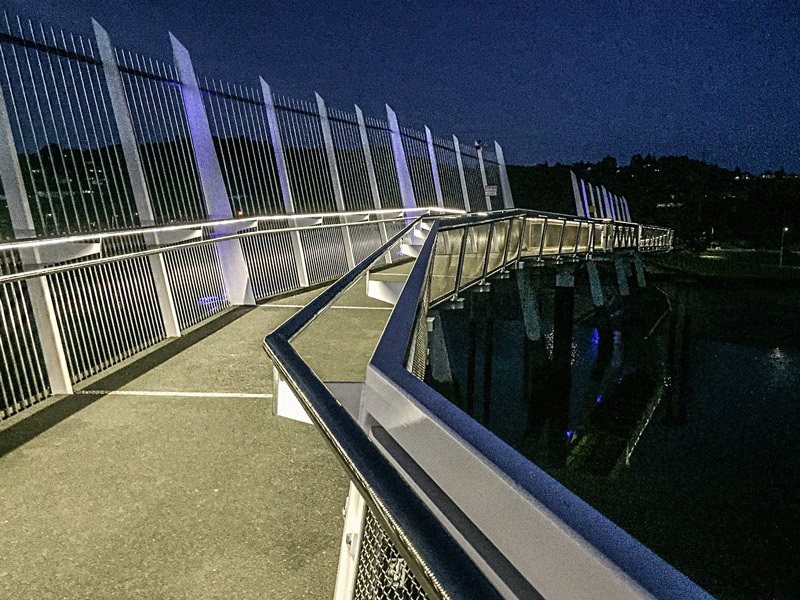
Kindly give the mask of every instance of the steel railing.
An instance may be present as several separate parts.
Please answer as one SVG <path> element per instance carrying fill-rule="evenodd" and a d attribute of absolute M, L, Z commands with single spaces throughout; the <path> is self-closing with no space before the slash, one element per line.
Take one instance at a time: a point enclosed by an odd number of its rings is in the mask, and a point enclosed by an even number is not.
<path fill-rule="evenodd" d="M 354 571 L 342 571 L 355 579 L 353 598 L 483 598 L 491 595 L 531 599 L 544 596 L 535 579 L 515 562 L 514 552 L 491 539 L 431 477 L 418 453 L 427 454 L 427 460 L 441 463 L 436 444 L 419 440 L 417 448 L 407 448 L 390 423 L 403 423 L 401 430 L 415 428 L 392 408 L 426 405 L 436 394 L 422 382 L 427 358 L 427 309 L 431 302 L 457 298 L 460 292 L 523 260 L 582 260 L 601 253 L 662 247 L 650 242 L 650 237 L 670 235 L 668 229 L 647 228 L 644 241 L 638 224 L 580 219 L 560 215 L 512 211 L 428 220 L 429 232 L 371 362 L 359 414 L 369 416 L 355 420 L 292 347 L 292 340 L 350 287 L 360 280 L 388 246 L 381 248 L 265 339 L 265 347 L 281 379 L 337 453 L 367 507 L 359 533 L 363 541 Z M 601 575 L 601 589 L 625 589 L 629 597 L 649 597 L 643 588 L 619 582 L 631 573 L 620 576 L 594 565 L 588 569 L 590 578 Z M 483 429 L 439 396 L 441 414 L 425 415 L 425 419 L 445 418 L 461 432 Z M 364 580 L 397 578 L 397 557 L 402 558 L 402 567 L 413 575 L 385 589 L 374 585 L 366 591 Z M 659 563 L 690 597 L 701 597 L 696 586 L 666 565 Z M 470 469 L 469 463 L 485 466 L 486 456 L 470 450 L 455 463 Z M 466 571 L 489 587 L 479 591 L 454 572 Z M 612 542 L 635 543 L 615 529 Z M 388 243 L 395 244 L 414 227 L 413 223 Z M 676 598 L 675 594 L 663 593 L 656 582 L 657 597 Z M 498 516 L 498 520 L 515 523 L 515 514 Z M 594 513 L 605 532 L 611 524 Z M 491 467 L 495 477 L 505 477 L 497 467 Z M 529 511 L 537 501 L 524 499 Z M 403 477 L 415 495 L 397 479 Z M 596 560 L 606 568 L 609 561 L 605 558 Z"/>

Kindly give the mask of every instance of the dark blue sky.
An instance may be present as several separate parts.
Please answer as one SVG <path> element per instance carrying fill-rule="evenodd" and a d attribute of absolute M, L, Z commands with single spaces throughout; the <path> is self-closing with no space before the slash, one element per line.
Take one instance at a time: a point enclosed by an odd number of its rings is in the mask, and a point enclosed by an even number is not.
<path fill-rule="evenodd" d="M 334 107 L 347 108 L 357 102 L 368 115 L 383 116 L 383 102 L 393 105 L 402 124 L 420 128 L 426 123 L 438 135 L 458 134 L 463 141 L 495 138 L 503 145 L 508 163 L 525 164 L 598 160 L 609 153 L 625 164 L 633 153 L 686 154 L 732 168 L 737 165 L 755 172 L 782 167 L 800 173 L 800 2 L 715 2 L 707 0 L 668 2 L 551 2 L 298 1 L 270 2 L 251 0 L 216 2 L 205 0 L 136 1 L 56 0 L 50 2 L 10 1 L 8 11 L 79 33 L 90 33 L 89 16 L 103 23 L 118 46 L 164 59 L 171 57 L 166 31 L 172 31 L 192 53 L 198 75 L 254 84 L 260 73 L 277 93 L 311 99 L 316 90 Z"/>

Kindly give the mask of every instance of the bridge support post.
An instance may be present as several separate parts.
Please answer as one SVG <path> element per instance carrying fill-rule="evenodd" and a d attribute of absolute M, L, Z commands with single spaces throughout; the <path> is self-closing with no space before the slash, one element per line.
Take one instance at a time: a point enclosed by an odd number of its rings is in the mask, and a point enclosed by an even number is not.
<path fill-rule="evenodd" d="M 363 113 L 359 107 L 355 104 L 355 109 L 359 131 L 360 139 L 365 158 L 366 167 L 369 184 L 375 210 L 382 210 L 382 204 L 379 191 L 373 158 L 369 142 L 366 125 Z M 383 222 L 383 214 L 378 214 L 381 244 L 385 244 L 389 238 L 385 222 Z M 387 251 L 385 255 L 385 259 L 388 265 L 392 263 L 392 251 Z"/>
<path fill-rule="evenodd" d="M 480 408 L 480 420 L 484 425 L 488 425 L 491 415 L 491 383 L 494 327 L 491 308 L 490 284 L 483 284 L 472 288 L 468 293 L 468 338 L 467 369 L 466 412 L 472 416 L 477 417 Z M 482 383 L 482 404 L 477 403 L 479 382 Z M 482 376 L 479 376 L 478 366 L 482 366 Z M 479 363 L 478 359 L 479 355 L 483 360 Z"/>
<path fill-rule="evenodd" d="M 569 401 L 571 384 L 572 343 L 574 319 L 574 274 L 571 268 L 562 267 L 557 271 L 554 302 L 552 370 L 553 384 L 550 390 L 549 412 L 550 427 L 548 443 L 549 462 L 562 466 L 566 459 L 568 436 Z"/>
<path fill-rule="evenodd" d="M 431 371 L 431 376 L 436 383 L 445 386 L 452 386 L 454 381 L 450 362 L 450 358 L 446 342 L 441 314 L 439 310 L 435 310 L 431 312 L 432 324 L 432 329 L 429 333 L 429 348 Z"/>
<path fill-rule="evenodd" d="M 637 283 L 640 288 L 646 288 L 646 283 L 645 274 L 642 261 L 641 256 L 637 251 L 633 255 L 633 259 L 636 275 Z"/>
<path fill-rule="evenodd" d="M 615 256 L 614 261 L 618 284 L 621 296 L 624 298 L 630 296 L 630 291 L 628 283 L 626 260 L 624 256 Z"/>
<path fill-rule="evenodd" d="M 216 220 L 233 219 L 231 207 L 212 137 L 207 115 L 195 73 L 188 50 L 170 33 L 174 60 L 181 87 L 181 93 L 186 112 L 206 209 L 209 218 Z M 248 269 L 241 244 L 237 238 L 216 244 L 220 260 L 224 286 L 230 303 L 236 305 L 254 305 L 255 301 Z M 237 230 L 215 227 L 214 236 L 229 235 Z"/>
<path fill-rule="evenodd" d="M 92 21 L 99 54 L 106 80 L 112 111 L 120 138 L 120 142 L 141 226 L 157 225 L 134 132 L 133 126 L 124 91 L 123 82 L 119 72 L 110 37 L 104 28 L 94 18 Z M 166 337 L 177 337 L 181 335 L 177 313 L 163 254 L 148 255 L 148 261 L 154 282 Z M 160 246 L 157 237 L 150 235 L 146 241 L 148 248 Z"/>
<path fill-rule="evenodd" d="M 53 394 L 71 394 L 73 390 L 62 337 L 53 305 L 49 284 L 46 276 L 27 280 L 27 291 L 47 373 L 50 389 Z M 15 237 L 19 239 L 36 238 L 35 224 L 32 217 L 6 104 L 2 90 L 0 90 L 0 176 Z M 23 267 L 34 267 L 39 262 L 37 250 L 33 249 L 19 252 Z"/>
<path fill-rule="evenodd" d="M 346 210 L 336 156 L 330 121 L 325 101 L 319 94 L 315 93 L 325 149 L 337 210 L 343 214 Z M 345 225 L 342 229 L 346 262 L 350 271 L 356 266 L 349 226 Z M 347 224 L 347 216 L 341 216 L 339 222 Z"/>

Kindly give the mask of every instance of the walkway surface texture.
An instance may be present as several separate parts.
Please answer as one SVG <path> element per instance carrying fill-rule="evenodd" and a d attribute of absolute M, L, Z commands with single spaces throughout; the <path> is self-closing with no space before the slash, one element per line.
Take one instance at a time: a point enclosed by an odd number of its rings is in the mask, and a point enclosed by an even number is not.
<path fill-rule="evenodd" d="M 272 368 L 262 348 L 263 338 L 320 291 L 310 291 L 252 308 L 236 308 L 174 340 L 170 340 L 82 385 L 74 395 L 49 401 L 2 425 L 0 436 L 0 543 L 5 559 L 0 566 L 0 599 L 91 598 L 281 598 L 331 598 L 333 590 L 348 479 L 315 427 L 272 415 Z M 297 349 L 324 381 L 362 381 L 368 360 L 391 311 L 388 305 L 366 297 L 362 280 L 298 338 Z M 385 278 L 402 278 L 402 266 L 397 273 L 385 272 Z"/>

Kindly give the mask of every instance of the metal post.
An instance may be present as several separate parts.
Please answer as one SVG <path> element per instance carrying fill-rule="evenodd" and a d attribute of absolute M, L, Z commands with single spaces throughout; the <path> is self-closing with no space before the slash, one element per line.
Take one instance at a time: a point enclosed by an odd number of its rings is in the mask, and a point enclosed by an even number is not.
<path fill-rule="evenodd" d="M 293 215 L 295 211 L 292 194 L 289 182 L 288 172 L 282 145 L 273 96 L 270 87 L 263 78 L 259 78 L 270 135 L 271 144 L 275 158 L 277 172 L 284 206 L 284 210 L 287 215 Z M 289 234 L 298 274 L 299 286 L 308 287 L 309 281 L 302 243 L 299 231 L 293 231 Z"/>
<path fill-rule="evenodd" d="M 391 137 L 393 151 L 403 207 L 405 209 L 415 209 L 417 206 L 409 169 L 405 154 L 398 122 L 396 114 L 387 103 L 386 108 L 387 116 Z"/>
<path fill-rule="evenodd" d="M 73 390 L 62 338 L 53 305 L 48 281 L 46 276 L 27 280 L 27 290 L 45 364 L 50 388 L 53 394 L 71 394 Z M 35 226 L 33 222 L 15 143 L 3 93 L 0 88 L 0 176 L 15 237 L 19 239 L 36 238 Z M 35 249 L 30 251 L 20 251 L 20 257 L 24 267 L 34 266 L 39 262 L 38 253 Z"/>
<path fill-rule="evenodd" d="M 630 292 L 627 277 L 627 270 L 624 257 L 618 255 L 614 260 L 618 283 L 621 296 L 626 297 L 630 295 Z"/>
<path fill-rule="evenodd" d="M 586 264 L 589 280 L 592 299 L 595 307 L 599 307 L 604 306 L 604 296 L 598 269 L 594 260 L 588 260 Z"/>
<path fill-rule="evenodd" d="M 346 210 L 336 157 L 330 122 L 326 105 L 324 100 L 317 92 L 315 95 L 318 109 L 328 165 L 331 178 L 335 201 L 337 208 L 340 212 L 346 212 Z M 349 269 L 354 269 L 355 263 L 352 241 L 349 228 L 346 224 L 346 217 L 340 217 L 340 221 L 345 225 L 342 228 L 346 261 Z"/>
<path fill-rule="evenodd" d="M 114 54 L 112 42 L 107 32 L 96 20 L 92 19 L 95 36 L 109 94 L 112 110 L 120 137 L 120 142 L 141 226 L 157 225 L 149 194 L 122 81 Z M 163 254 L 149 255 L 148 260 L 154 283 L 166 336 L 173 337 L 180 337 L 180 326 Z M 158 241 L 155 236 L 147 236 L 147 247 L 158 247 Z"/>
<path fill-rule="evenodd" d="M 498 163 L 500 180 L 503 197 L 504 209 L 514 209 L 514 204 L 510 184 L 508 176 L 503 152 L 501 146 L 495 141 L 495 151 Z"/>
<path fill-rule="evenodd" d="M 359 106 L 355 105 L 355 109 L 362 147 L 364 154 L 369 184 L 375 210 L 382 210 L 382 205 L 375 169 L 373 157 L 370 146 L 367 132 L 366 123 L 363 114 Z M 385 222 L 379 222 L 379 228 L 381 243 L 384 244 L 389 240 Z M 392 254 L 389 250 L 385 256 L 387 263 L 392 263 Z M 379 220 L 383 221 L 382 215 L 378 215 Z"/>
<path fill-rule="evenodd" d="M 574 172 L 570 171 L 571 180 L 576 211 L 577 216 L 582 217 L 587 217 L 588 215 L 585 209 L 584 205 L 584 201 L 581 195 L 579 187 L 577 178 Z"/>
<path fill-rule="evenodd" d="M 460 182 L 465 209 L 467 213 L 472 212 L 470 205 L 466 183 L 465 173 L 464 170 L 460 143 L 457 137 L 453 135 L 453 140 Z"/>
<path fill-rule="evenodd" d="M 634 252 L 633 257 L 634 265 L 637 279 L 637 283 L 640 288 L 646 288 L 646 283 L 645 272 L 643 266 L 641 256 L 638 252 Z"/>
<path fill-rule="evenodd" d="M 484 161 L 482 148 L 479 143 L 476 142 L 476 146 L 480 171 L 484 193 L 486 206 L 489 211 L 493 210 L 491 201 L 491 197 L 487 193 L 487 180 Z"/>
<path fill-rule="evenodd" d="M 436 197 L 439 208 L 444 208 L 443 201 L 443 197 L 435 152 L 434 144 L 431 132 L 429 128 L 425 125 L 426 140 L 433 178 Z"/>
<path fill-rule="evenodd" d="M 174 60 L 181 88 L 181 93 L 185 108 L 206 209 L 209 219 L 232 219 L 233 214 L 213 141 L 208 119 L 193 66 L 188 50 L 170 33 Z M 230 303 L 236 305 L 254 305 L 255 301 L 247 266 L 239 240 L 228 240 L 216 244 L 220 259 L 223 281 Z M 214 235 L 229 234 L 230 230 L 222 231 L 216 227 Z"/>

